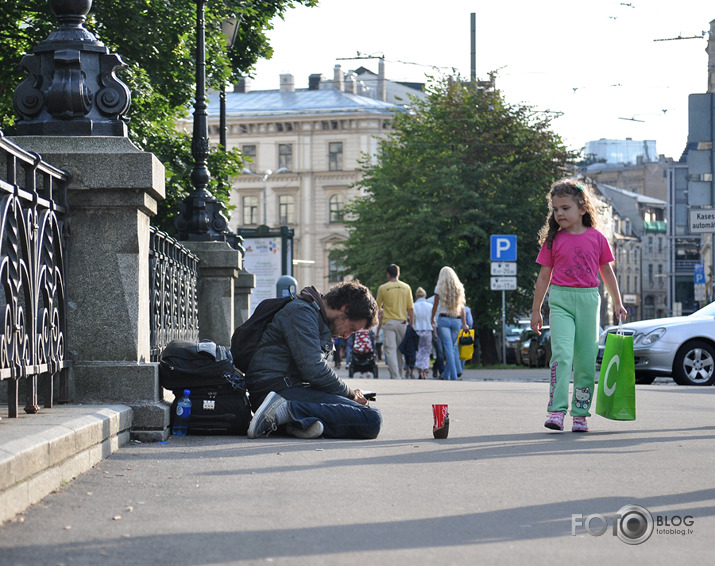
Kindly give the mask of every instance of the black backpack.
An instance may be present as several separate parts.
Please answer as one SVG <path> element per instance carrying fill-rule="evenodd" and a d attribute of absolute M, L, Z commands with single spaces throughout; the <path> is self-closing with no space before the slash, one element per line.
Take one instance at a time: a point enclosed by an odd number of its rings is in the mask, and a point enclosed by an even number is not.
<path fill-rule="evenodd" d="M 266 299 L 259 303 L 254 312 L 243 324 L 236 329 L 232 337 L 230 350 L 233 358 L 233 365 L 244 374 L 247 370 L 251 360 L 257 349 L 265 329 L 277 313 L 295 297 L 281 297 L 276 298 Z"/>
<path fill-rule="evenodd" d="M 191 389 L 199 385 L 205 386 L 222 384 L 231 381 L 235 372 L 230 352 L 226 347 L 218 345 L 209 340 L 204 340 L 198 343 L 184 340 L 173 340 L 165 347 L 161 354 L 159 362 L 159 373 L 161 386 L 172 391 L 180 391 L 187 388 Z"/>

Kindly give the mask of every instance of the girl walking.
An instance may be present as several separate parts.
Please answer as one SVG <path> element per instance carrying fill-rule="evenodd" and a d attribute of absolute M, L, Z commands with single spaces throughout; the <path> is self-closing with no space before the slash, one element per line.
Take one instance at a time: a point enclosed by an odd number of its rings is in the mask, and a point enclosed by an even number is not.
<path fill-rule="evenodd" d="M 457 380 L 459 371 L 457 367 L 459 360 L 457 341 L 460 328 L 467 332 L 469 328 L 466 322 L 464 288 L 452 267 L 445 266 L 440 271 L 437 285 L 434 292 L 434 301 L 432 311 L 432 324 L 435 328 L 443 346 L 446 364 L 442 379 L 447 380 Z"/>
<path fill-rule="evenodd" d="M 547 291 L 551 285 L 549 297 L 552 355 L 550 363 L 551 380 L 545 427 L 561 431 L 568 407 L 570 378 L 573 369 L 573 392 L 571 402 L 572 432 L 588 432 L 587 418 L 594 393 L 595 379 L 595 364 L 598 348 L 600 302 L 598 272 L 614 302 L 614 312 L 619 319 L 624 318 L 627 312 L 623 305 L 616 278 L 611 265 L 614 258 L 606 238 L 596 228 L 596 213 L 588 188 L 572 180 L 562 180 L 553 185 L 549 195 L 549 215 L 539 234 L 539 242 L 542 246 L 536 261 L 541 267 L 536 283 L 532 307 L 531 328 L 540 334 L 543 323 L 541 307 Z"/>

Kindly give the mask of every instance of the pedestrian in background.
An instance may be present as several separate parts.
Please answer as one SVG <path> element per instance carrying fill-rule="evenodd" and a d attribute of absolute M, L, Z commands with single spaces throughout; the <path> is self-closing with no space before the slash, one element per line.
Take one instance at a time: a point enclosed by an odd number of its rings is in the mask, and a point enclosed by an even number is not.
<path fill-rule="evenodd" d="M 459 358 L 457 340 L 460 329 L 465 331 L 469 329 L 466 322 L 464 288 L 456 273 L 451 267 L 445 266 L 440 271 L 437 285 L 434 292 L 434 302 L 432 312 L 433 326 L 436 330 L 442 344 L 446 363 L 446 367 L 442 377 L 446 380 L 458 380 L 458 366 Z"/>
<path fill-rule="evenodd" d="M 380 325 L 383 331 L 384 350 L 389 372 L 391 379 L 399 379 L 402 366 L 401 357 L 398 348 L 405 336 L 408 321 L 414 328 L 413 299 L 411 289 L 409 285 L 399 280 L 400 268 L 395 264 L 391 264 L 386 271 L 387 282 L 378 288 L 377 299 L 377 307 L 382 310 L 382 316 L 380 320 Z"/>
<path fill-rule="evenodd" d="M 382 361 L 383 339 L 384 332 L 379 324 L 372 329 L 375 333 L 375 348 L 378 361 Z"/>
<path fill-rule="evenodd" d="M 551 379 L 545 427 L 555 430 L 563 430 L 564 416 L 568 409 L 569 385 L 573 371 L 573 392 L 571 404 L 572 432 L 588 432 L 587 419 L 595 388 L 595 363 L 598 349 L 600 302 L 598 272 L 614 302 L 615 315 L 620 319 L 626 315 L 612 265 L 614 257 L 607 240 L 596 228 L 597 217 L 589 189 L 573 180 L 562 180 L 552 186 L 548 199 L 549 211 L 546 222 L 538 234 L 541 248 L 536 261 L 541 267 L 536 283 L 532 307 L 531 328 L 540 335 L 543 324 L 541 305 L 550 286 L 549 300 L 552 356 L 550 361 Z"/>
<path fill-rule="evenodd" d="M 465 305 L 465 318 L 469 329 L 473 329 L 474 327 L 473 315 L 469 306 Z M 458 374 L 460 377 L 464 369 L 468 360 L 464 360 L 460 358 L 458 352 L 457 357 L 459 361 L 461 368 Z M 475 334 L 474 354 L 472 359 L 476 359 L 478 362 L 479 356 L 478 351 L 478 346 Z"/>
<path fill-rule="evenodd" d="M 415 324 L 414 328 L 419 338 L 418 346 L 415 365 L 418 371 L 418 379 L 427 379 L 429 371 L 430 354 L 432 347 L 432 338 L 434 330 L 432 324 L 432 306 L 426 299 L 426 291 L 420 286 L 415 293 L 416 299 L 414 303 L 414 314 Z"/>

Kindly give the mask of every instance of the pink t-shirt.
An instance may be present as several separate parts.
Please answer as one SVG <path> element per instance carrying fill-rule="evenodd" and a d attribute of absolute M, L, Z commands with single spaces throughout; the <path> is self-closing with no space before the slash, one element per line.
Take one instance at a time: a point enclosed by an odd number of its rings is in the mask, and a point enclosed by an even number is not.
<path fill-rule="evenodd" d="M 557 232 L 550 250 L 544 242 L 536 260 L 539 265 L 553 267 L 551 283 L 559 286 L 585 288 L 597 287 L 599 283 L 598 275 L 600 266 L 614 261 L 613 253 L 604 235 L 590 226 L 583 234 L 573 234 L 563 231 Z"/>

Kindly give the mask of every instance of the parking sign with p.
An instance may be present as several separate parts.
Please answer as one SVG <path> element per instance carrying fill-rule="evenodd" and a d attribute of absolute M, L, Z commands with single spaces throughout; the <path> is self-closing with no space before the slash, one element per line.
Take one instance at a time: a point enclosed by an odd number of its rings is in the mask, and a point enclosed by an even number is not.
<path fill-rule="evenodd" d="M 491 261 L 514 262 L 517 260 L 517 246 L 516 235 L 491 235 Z"/>

